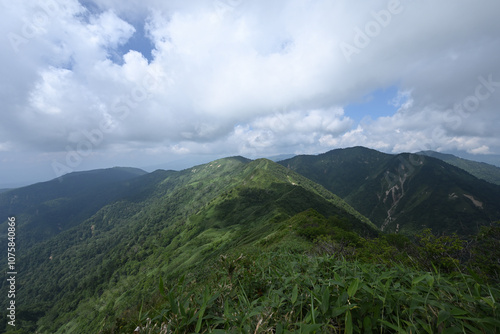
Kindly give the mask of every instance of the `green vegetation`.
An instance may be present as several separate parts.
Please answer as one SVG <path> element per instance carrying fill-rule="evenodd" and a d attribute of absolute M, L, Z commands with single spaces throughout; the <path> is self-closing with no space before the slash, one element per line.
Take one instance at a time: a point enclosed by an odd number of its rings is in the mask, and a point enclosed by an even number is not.
<path fill-rule="evenodd" d="M 298 156 L 278 163 L 316 182 L 340 197 L 384 231 L 393 233 L 397 231 L 408 235 L 412 235 L 426 228 L 430 228 L 436 233 L 456 233 L 463 237 L 477 233 L 481 226 L 486 226 L 500 218 L 500 186 L 479 179 L 462 169 L 430 156 L 407 154 L 390 155 L 362 147 L 356 147 L 345 149 L 339 149 L 315 156 Z"/>
<path fill-rule="evenodd" d="M 285 167 L 264 159 L 253 161 L 234 156 L 179 172 L 161 171 L 112 183 L 99 187 L 86 180 L 88 187 L 108 195 L 107 203 L 94 211 L 79 211 L 82 216 L 64 229 L 44 239 L 24 240 L 22 251 L 17 254 L 16 328 L 7 327 L 5 316 L 0 322 L 0 332 L 17 333 L 131 333 L 139 326 L 142 333 L 371 333 L 455 333 L 496 333 L 500 327 L 498 308 L 500 263 L 491 260 L 500 258 L 500 224 L 483 226 L 477 234 L 467 237 L 422 230 L 412 236 L 382 232 L 344 201 L 321 186 Z M 37 201 L 18 202 L 30 208 L 16 218 L 32 217 L 37 205 L 52 206 L 61 220 L 68 216 L 64 203 L 75 203 L 75 197 L 62 182 L 66 193 L 41 194 Z M 0 283 L 0 293 L 5 293 L 6 281 Z M 30 229 L 32 225 L 20 225 L 20 229 Z"/>
<path fill-rule="evenodd" d="M 287 226 L 283 223 L 298 213 L 312 207 L 324 216 L 340 216 L 354 225 L 361 225 L 372 234 L 375 229 L 371 223 L 337 197 L 311 181 L 268 160 L 249 161 L 238 157 L 221 160 L 179 172 L 159 172 L 129 181 L 121 199 L 106 206 L 78 225 L 60 233 L 46 241 L 34 243 L 18 257 L 19 285 L 23 287 L 16 297 L 19 307 L 19 324 L 30 332 L 37 330 L 41 332 L 92 332 L 97 328 L 109 328 L 117 315 L 143 300 L 144 296 L 150 297 L 160 277 L 176 277 L 229 250 L 259 243 L 277 245 L 275 240 L 284 240 L 283 249 L 305 250 L 297 238 L 289 240 Z M 3 290 L 7 286 L 2 282 Z"/>
<path fill-rule="evenodd" d="M 142 182 L 147 181 L 148 175 L 140 169 L 115 167 L 110 169 L 96 170 L 85 172 L 77 172 L 65 175 L 58 179 L 8 191 L 0 194 L 0 211 L 6 215 L 14 215 L 18 217 L 19 224 L 17 228 L 22 228 L 23 233 L 19 233 L 16 243 L 18 248 L 29 248 L 35 244 L 49 239 L 54 236 L 79 224 L 89 218 L 104 206 L 121 198 L 126 194 L 138 192 L 137 186 L 132 186 L 138 177 L 145 175 L 145 178 L 141 178 Z M 6 222 L 0 225 L 0 248 L 6 248 Z"/>
<path fill-rule="evenodd" d="M 460 158 L 450 154 L 445 154 L 437 152 L 431 151 L 426 151 L 417 153 L 419 154 L 437 158 L 466 171 L 478 178 L 494 184 L 500 185 L 500 168 L 496 166 L 481 162 L 478 162 Z"/>
<path fill-rule="evenodd" d="M 347 260 L 338 253 L 318 255 L 255 248 L 242 253 L 231 252 L 211 261 L 207 268 L 213 268 L 204 278 L 192 273 L 165 283 L 160 279 L 158 294 L 153 304 L 142 304 L 140 310 L 127 314 L 138 320 L 120 323 L 123 329 L 131 331 L 138 326 L 142 328 L 141 333 L 357 333 L 497 333 L 500 326 L 497 301 L 500 297 L 497 281 L 492 278 L 489 284 L 460 271 L 459 262 L 450 256 L 430 260 L 422 258 L 417 266 L 433 265 L 433 271 L 425 271 L 416 267 L 399 264 L 390 257 L 384 257 L 385 265 L 367 255 L 363 249 L 375 250 L 372 246 L 394 247 L 390 243 L 403 247 L 408 246 L 408 240 L 391 234 L 368 241 L 360 242 L 355 251 L 358 255 L 358 260 Z M 437 238 L 426 231 L 417 239 L 424 244 L 420 247 L 414 246 L 417 253 L 432 252 L 440 248 L 450 251 L 456 250 L 458 241 L 455 237 Z M 322 218 L 310 211 L 296 216 L 307 216 L 308 224 L 319 225 Z M 454 271 L 448 266 L 450 258 L 455 265 Z M 305 228 L 300 223 L 297 227 L 301 232 Z M 331 233 L 330 227 L 325 226 L 325 233 Z M 500 225 L 493 228 L 500 232 Z M 352 246 L 359 242 L 347 242 Z M 441 272 L 441 267 L 450 273 Z"/>

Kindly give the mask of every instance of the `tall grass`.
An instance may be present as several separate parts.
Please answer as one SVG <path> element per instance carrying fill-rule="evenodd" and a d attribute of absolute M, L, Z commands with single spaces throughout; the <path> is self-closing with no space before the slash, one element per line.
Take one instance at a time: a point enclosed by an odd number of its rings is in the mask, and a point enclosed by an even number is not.
<path fill-rule="evenodd" d="M 499 287 L 482 284 L 465 274 L 453 275 L 419 271 L 401 266 L 390 266 L 343 261 L 327 256 L 312 257 L 305 255 L 266 252 L 242 255 L 224 256 L 210 264 L 214 269 L 210 276 L 201 283 L 184 277 L 174 283 L 160 284 L 161 301 L 152 310 L 142 315 L 140 323 L 141 333 L 499 333 L 500 317 L 498 309 Z"/>

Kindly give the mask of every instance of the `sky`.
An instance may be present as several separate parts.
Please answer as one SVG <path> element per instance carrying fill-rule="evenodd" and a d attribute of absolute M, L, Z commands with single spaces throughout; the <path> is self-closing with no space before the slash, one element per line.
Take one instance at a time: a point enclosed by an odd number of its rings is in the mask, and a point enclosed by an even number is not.
<path fill-rule="evenodd" d="M 500 154 L 500 2 L 496 0 L 391 0 L 387 1 L 281 0 L 271 1 L 251 0 L 84 0 L 0 0 L 0 177 L 0 186 L 11 186 L 52 179 L 73 171 L 122 166 L 149 168 L 170 163 L 177 166 L 207 162 L 220 157 L 242 155 L 251 158 L 287 154 L 318 154 L 334 149 L 361 145 L 388 153 L 415 152 L 425 150 L 461 153 L 480 159 Z"/>

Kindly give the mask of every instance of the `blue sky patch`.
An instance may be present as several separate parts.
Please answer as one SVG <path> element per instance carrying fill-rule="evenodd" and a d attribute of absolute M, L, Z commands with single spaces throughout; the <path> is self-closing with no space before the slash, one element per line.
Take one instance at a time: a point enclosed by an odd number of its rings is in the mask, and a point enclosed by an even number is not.
<path fill-rule="evenodd" d="M 352 103 L 344 107 L 345 115 L 353 119 L 359 123 L 364 117 L 368 116 L 375 119 L 386 116 L 392 116 L 399 108 L 391 103 L 392 100 L 398 96 L 398 86 L 391 86 L 384 89 L 380 89 L 373 92 L 362 97 L 361 101 Z"/>

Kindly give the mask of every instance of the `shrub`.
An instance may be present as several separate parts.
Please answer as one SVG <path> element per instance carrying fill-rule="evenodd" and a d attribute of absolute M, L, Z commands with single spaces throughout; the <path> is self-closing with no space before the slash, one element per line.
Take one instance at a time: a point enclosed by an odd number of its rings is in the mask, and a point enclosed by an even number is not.
<path fill-rule="evenodd" d="M 463 249 L 464 243 L 456 234 L 449 236 L 444 235 L 439 237 L 433 235 L 430 229 L 425 229 L 422 233 L 416 235 L 417 241 L 419 260 L 421 266 L 425 269 L 431 271 L 433 267 L 448 272 L 452 272 L 458 268 L 460 254 Z"/>
<path fill-rule="evenodd" d="M 483 226 L 475 238 L 471 251 L 471 258 L 469 264 L 469 268 L 474 274 L 478 275 L 484 279 L 489 279 L 497 281 L 500 281 L 500 222 L 496 222 L 493 226 Z"/>

